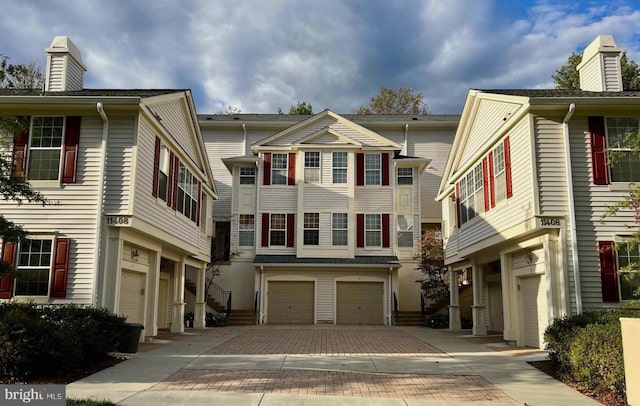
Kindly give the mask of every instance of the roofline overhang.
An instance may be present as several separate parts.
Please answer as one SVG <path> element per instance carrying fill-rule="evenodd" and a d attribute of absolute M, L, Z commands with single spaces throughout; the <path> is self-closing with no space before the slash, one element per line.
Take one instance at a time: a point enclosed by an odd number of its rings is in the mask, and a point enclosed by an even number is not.
<path fill-rule="evenodd" d="M 397 262 L 386 264 L 352 264 L 342 263 L 344 264 L 336 263 L 310 263 L 300 262 L 288 263 L 290 262 L 282 263 L 262 263 L 254 262 L 252 266 L 257 267 L 309 267 L 318 268 L 322 267 L 339 268 L 379 268 L 383 269 L 394 268 L 399 268 L 402 266 L 401 263 Z"/>

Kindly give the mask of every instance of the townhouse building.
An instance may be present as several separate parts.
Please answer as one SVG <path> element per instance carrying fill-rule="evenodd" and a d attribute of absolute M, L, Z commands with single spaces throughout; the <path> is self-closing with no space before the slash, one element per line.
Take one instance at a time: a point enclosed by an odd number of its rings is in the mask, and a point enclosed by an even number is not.
<path fill-rule="evenodd" d="M 198 283 L 195 302 L 196 326 L 204 326 L 204 275 L 210 256 L 213 202 L 216 197 L 212 174 L 202 139 L 190 90 L 84 90 L 83 79 L 86 69 L 78 49 L 68 37 L 56 36 L 47 51 L 45 90 L 36 95 L 10 90 L 0 92 L 0 116 L 21 122 L 21 129 L 12 134 L 2 134 L 15 165 L 14 175 L 23 177 L 50 202 L 44 206 L 27 203 L 20 205 L 11 200 L 0 201 L 0 210 L 7 219 L 21 225 L 30 233 L 27 242 L 2 241 L 2 259 L 16 266 L 15 274 L 0 276 L 0 299 L 28 300 L 45 305 L 72 303 L 102 307 L 126 316 L 128 321 L 144 324 L 144 336 L 155 336 L 158 328 L 169 328 L 173 331 L 183 331 L 185 272 L 190 269 Z"/>
<path fill-rule="evenodd" d="M 421 311 L 420 272 L 417 268 L 422 229 L 441 226 L 440 209 L 435 198 L 459 116 L 365 115 L 345 115 L 326 110 L 311 116 L 264 114 L 200 115 L 199 121 L 214 175 L 219 199 L 214 202 L 215 238 L 215 256 L 220 273 L 215 282 L 233 293 L 233 308 L 255 312 L 255 322 L 274 324 L 392 324 L 396 311 Z"/>
<path fill-rule="evenodd" d="M 442 204 L 445 262 L 452 269 L 450 317 L 451 328 L 460 328 L 459 300 L 459 279 L 471 280 L 473 287 L 473 333 L 501 332 L 506 340 L 533 347 L 542 347 L 544 330 L 552 318 L 599 308 L 618 306 L 620 302 L 639 298 L 640 274 L 624 267 L 638 260 L 638 250 L 625 244 L 635 221 L 631 212 L 623 210 L 615 216 L 603 217 L 608 207 L 621 200 L 640 179 L 640 160 L 623 141 L 627 134 L 637 135 L 640 106 L 640 93 L 622 90 L 620 51 L 611 36 L 604 35 L 596 38 L 585 50 L 579 66 L 580 90 L 536 89 L 469 90 L 437 198 Z M 606 157 L 615 151 L 622 157 L 614 162 Z"/>

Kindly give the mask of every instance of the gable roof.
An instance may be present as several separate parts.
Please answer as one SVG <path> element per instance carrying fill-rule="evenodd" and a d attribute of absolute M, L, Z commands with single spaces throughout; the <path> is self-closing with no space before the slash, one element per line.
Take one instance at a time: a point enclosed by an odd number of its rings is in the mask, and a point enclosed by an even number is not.
<path fill-rule="evenodd" d="M 339 126 L 351 131 L 355 134 L 360 134 L 363 139 L 370 140 L 370 146 L 401 150 L 400 145 L 386 138 L 339 115 L 328 110 L 325 110 L 308 118 L 273 135 L 259 141 L 252 145 L 252 150 L 257 151 L 270 148 L 275 145 L 280 141 L 297 133 L 301 133 L 300 138 L 287 144 L 292 145 L 301 139 L 312 137 L 327 135 L 328 134 L 340 138 L 345 137 L 352 141 L 353 137 L 345 134 L 345 131 L 337 131 L 333 126 Z M 324 125 L 322 129 L 313 131 L 310 133 L 304 133 L 304 129 L 320 123 L 328 118 L 333 119 L 335 123 L 328 126 Z M 355 140 L 350 143 L 355 144 L 366 145 L 365 143 Z M 327 128 L 334 131 L 330 132 Z"/>

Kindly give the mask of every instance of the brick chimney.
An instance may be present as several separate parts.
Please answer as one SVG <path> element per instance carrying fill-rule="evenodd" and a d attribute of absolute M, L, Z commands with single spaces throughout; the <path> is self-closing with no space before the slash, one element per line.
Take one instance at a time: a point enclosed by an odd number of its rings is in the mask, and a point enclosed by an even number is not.
<path fill-rule="evenodd" d="M 45 49 L 47 56 L 47 61 L 45 83 L 45 91 L 74 91 L 83 89 L 83 76 L 86 68 L 82 61 L 80 51 L 67 36 L 56 36 L 53 40 L 49 48 Z"/>
<path fill-rule="evenodd" d="M 580 89 L 586 91 L 622 91 L 622 80 L 620 60 L 621 49 L 617 47 L 613 38 L 611 35 L 600 35 L 584 49 L 581 63 L 577 67 L 580 78 Z"/>

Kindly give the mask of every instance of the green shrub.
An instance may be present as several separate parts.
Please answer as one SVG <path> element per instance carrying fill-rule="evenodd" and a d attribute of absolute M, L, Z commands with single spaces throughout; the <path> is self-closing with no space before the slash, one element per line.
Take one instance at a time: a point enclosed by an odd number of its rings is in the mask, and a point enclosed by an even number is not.
<path fill-rule="evenodd" d="M 566 375 L 571 373 L 571 364 L 569 358 L 569 352 L 573 346 L 575 338 L 580 329 L 597 321 L 600 316 L 599 312 L 587 312 L 580 315 L 566 316 L 554 319 L 545 331 L 544 338 L 546 343 L 545 347 L 549 352 L 549 357 L 553 362 L 556 371 L 562 375 Z"/>
<path fill-rule="evenodd" d="M 40 308 L 32 304 L 16 303 L 1 303 L 0 308 L 0 382 L 18 382 L 41 376 L 51 376 L 87 366 L 106 357 L 108 352 L 116 349 L 124 334 L 124 318 L 113 315 L 104 309 L 82 308 L 71 305 Z"/>
<path fill-rule="evenodd" d="M 622 343 L 620 327 L 620 323 L 616 321 L 611 321 L 604 324 L 591 324 L 581 329 L 576 333 L 573 345 L 568 355 L 570 361 L 574 379 L 586 384 L 591 390 L 609 390 L 619 395 L 624 396 L 624 368 L 622 352 Z"/>

